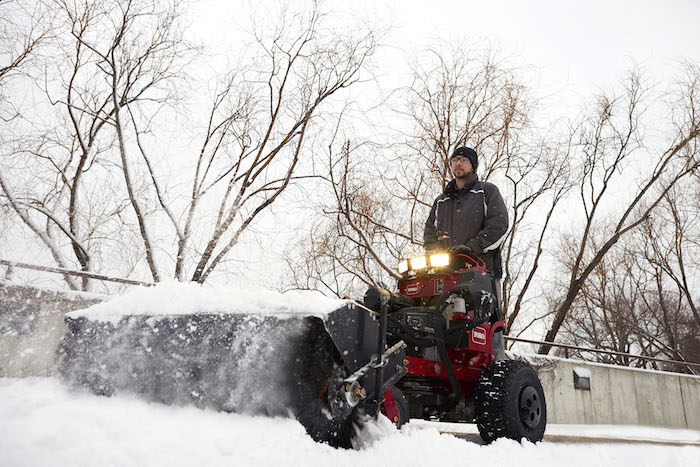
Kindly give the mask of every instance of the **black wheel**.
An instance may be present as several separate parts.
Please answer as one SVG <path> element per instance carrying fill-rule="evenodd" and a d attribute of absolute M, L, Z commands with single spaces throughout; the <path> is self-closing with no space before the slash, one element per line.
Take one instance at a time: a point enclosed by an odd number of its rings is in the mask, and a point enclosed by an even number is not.
<path fill-rule="evenodd" d="M 392 392 L 397 411 L 398 411 L 398 419 L 390 420 L 399 428 L 404 424 L 408 422 L 410 418 L 410 414 L 408 402 L 405 396 L 401 390 L 395 386 L 392 386 Z M 383 414 L 387 416 L 383 403 L 381 409 Z"/>
<path fill-rule="evenodd" d="M 338 384 L 346 376 L 347 372 L 330 338 L 321 324 L 312 321 L 303 341 L 297 348 L 296 357 L 291 364 L 295 366 L 296 390 L 292 396 L 292 409 L 297 419 L 315 441 L 326 443 L 334 447 L 352 448 L 352 439 L 360 425 L 361 412 L 357 409 L 338 402 Z"/>
<path fill-rule="evenodd" d="M 477 426 L 483 440 L 488 443 L 498 438 L 505 437 L 519 441 L 524 437 L 532 442 L 542 441 L 546 425 L 546 403 L 543 389 L 535 371 L 529 364 L 515 359 L 491 362 L 481 373 L 475 392 L 475 411 Z"/>

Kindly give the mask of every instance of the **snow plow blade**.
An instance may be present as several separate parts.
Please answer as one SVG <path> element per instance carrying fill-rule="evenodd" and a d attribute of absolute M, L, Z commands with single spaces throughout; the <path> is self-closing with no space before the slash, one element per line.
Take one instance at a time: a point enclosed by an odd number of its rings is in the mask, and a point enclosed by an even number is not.
<path fill-rule="evenodd" d="M 126 393 L 135 394 L 147 400 L 174 405 L 189 405 L 223 411 L 257 415 L 285 416 L 291 414 L 297 418 L 315 440 L 341 447 L 351 447 L 351 439 L 363 411 L 376 416 L 383 393 L 405 374 L 403 347 L 395 346 L 379 356 L 380 327 L 378 314 L 352 301 L 339 301 L 341 306 L 318 317 L 295 313 L 274 313 L 252 309 L 249 313 L 199 312 L 191 314 L 143 313 L 122 315 L 117 319 L 95 318 L 89 313 L 74 312 L 66 315 L 65 321 L 70 331 L 64 340 L 61 373 L 65 380 L 101 395 Z"/>

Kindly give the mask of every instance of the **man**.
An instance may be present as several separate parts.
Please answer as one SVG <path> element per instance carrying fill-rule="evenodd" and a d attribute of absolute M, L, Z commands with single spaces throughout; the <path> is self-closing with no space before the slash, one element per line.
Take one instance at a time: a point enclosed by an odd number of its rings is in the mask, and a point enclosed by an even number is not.
<path fill-rule="evenodd" d="M 498 188 L 491 183 L 479 181 L 476 171 L 478 167 L 478 155 L 474 149 L 467 147 L 460 147 L 455 150 L 450 159 L 451 170 L 455 178 L 447 184 L 442 194 L 435 200 L 426 223 L 424 233 L 424 243 L 426 250 L 447 249 L 454 253 L 464 253 L 482 258 L 493 275 L 496 283 L 496 293 L 500 301 L 500 279 L 502 275 L 502 263 L 500 249 L 508 230 L 508 216 L 506 207 Z M 494 341 L 494 351 L 499 360 L 505 357 L 503 345 L 502 333 L 496 333 Z M 505 318 L 499 306 L 499 319 Z"/>

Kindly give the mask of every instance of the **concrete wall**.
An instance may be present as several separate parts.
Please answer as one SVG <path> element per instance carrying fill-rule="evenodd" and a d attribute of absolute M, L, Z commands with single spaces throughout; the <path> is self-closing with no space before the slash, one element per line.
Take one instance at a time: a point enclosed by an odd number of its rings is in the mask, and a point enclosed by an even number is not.
<path fill-rule="evenodd" d="M 0 281 L 0 377 L 52 376 L 57 374 L 58 368 L 57 351 L 63 336 L 68 330 L 63 321 L 63 315 L 67 312 L 88 307 L 105 299 L 93 294 L 63 292 L 20 286 Z"/>
<path fill-rule="evenodd" d="M 527 355 L 514 357 L 530 362 L 537 371 L 545 391 L 549 423 L 562 424 L 598 424 L 651 426 L 700 430 L 700 377 L 680 374 L 630 368 L 549 357 Z M 584 370 L 578 372 L 590 374 L 590 390 L 574 388 L 574 371 L 577 367 Z"/>

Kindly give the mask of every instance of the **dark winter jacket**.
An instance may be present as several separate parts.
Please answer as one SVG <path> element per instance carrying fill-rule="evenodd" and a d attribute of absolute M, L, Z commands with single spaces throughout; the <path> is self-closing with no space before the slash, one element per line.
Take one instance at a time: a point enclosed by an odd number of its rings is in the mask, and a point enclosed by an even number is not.
<path fill-rule="evenodd" d="M 508 228 L 508 216 L 506 207 L 498 188 L 491 183 L 478 181 L 478 176 L 473 174 L 463 189 L 457 190 L 455 180 L 450 181 L 443 192 L 435 201 L 426 222 L 424 233 L 424 243 L 426 250 L 462 245 L 468 246 L 485 261 L 487 266 L 498 279 L 502 276 L 502 266 L 500 250 Z"/>

